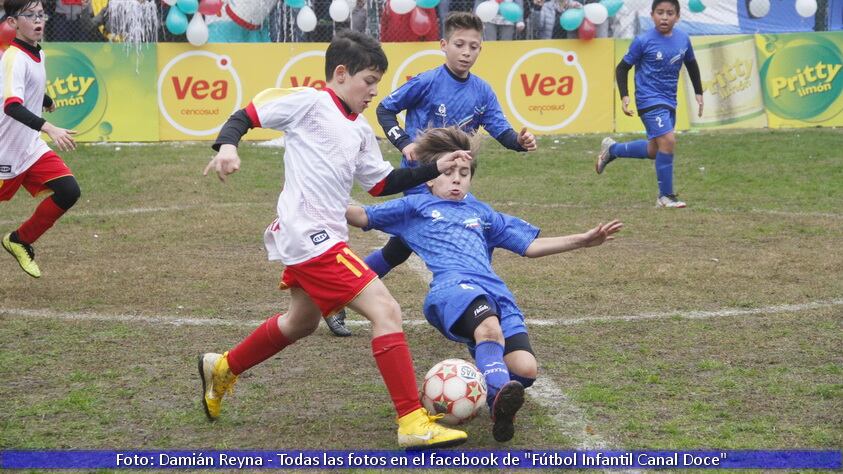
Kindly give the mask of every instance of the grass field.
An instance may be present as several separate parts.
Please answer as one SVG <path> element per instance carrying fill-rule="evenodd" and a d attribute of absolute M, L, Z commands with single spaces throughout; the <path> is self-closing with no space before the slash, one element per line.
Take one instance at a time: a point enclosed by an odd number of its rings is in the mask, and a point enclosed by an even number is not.
<path fill-rule="evenodd" d="M 675 181 L 687 210 L 657 210 L 653 165 L 635 160 L 615 161 L 598 177 L 592 167 L 600 136 L 542 137 L 537 154 L 510 154 L 491 141 L 485 142 L 473 191 L 496 208 L 539 225 L 546 236 L 579 232 L 616 217 L 627 225 L 614 243 L 534 261 L 497 251 L 495 263 L 529 319 L 542 320 L 530 329 L 542 379 L 519 414 L 516 436 L 507 448 L 801 448 L 841 449 L 843 441 L 843 130 L 811 129 L 679 134 Z M 83 199 L 36 246 L 43 279 L 30 279 L 5 252 L 0 257 L 0 375 L 4 408 L 0 412 L 0 448 L 396 449 L 392 408 L 370 355 L 368 325 L 355 324 L 353 338 L 334 339 L 325 328 L 243 375 L 219 422 L 207 423 L 201 408 L 194 360 L 199 352 L 228 350 L 266 317 L 285 310 L 289 295 L 276 289 L 281 266 L 266 261 L 261 232 L 272 219 L 282 176 L 282 149 L 243 145 L 243 168 L 224 185 L 200 173 L 211 154 L 206 144 L 86 145 L 64 155 L 82 185 Z M 419 377 L 438 360 L 468 354 L 426 325 L 410 323 L 406 328 Z M 420 321 L 426 285 L 423 273 L 406 264 L 385 279 L 409 321 Z M 0 204 L 0 230 L 7 233 L 30 214 L 36 203 L 22 192 L 12 202 Z M 485 413 L 468 425 L 468 449 L 498 448 Z M 354 230 L 350 245 L 362 255 L 384 243 L 385 235 Z M 356 188 L 354 198 L 365 203 L 377 202 Z M 397 163 L 397 152 L 384 146 L 388 158 Z"/>

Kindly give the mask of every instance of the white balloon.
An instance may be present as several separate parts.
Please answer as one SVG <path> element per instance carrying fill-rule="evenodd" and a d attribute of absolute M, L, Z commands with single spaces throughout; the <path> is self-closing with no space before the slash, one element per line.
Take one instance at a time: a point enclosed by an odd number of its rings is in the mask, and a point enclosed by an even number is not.
<path fill-rule="evenodd" d="M 349 6 L 346 0 L 333 0 L 329 8 L 329 14 L 333 21 L 338 22 L 343 22 L 347 20 L 349 16 Z"/>
<path fill-rule="evenodd" d="M 477 7 L 475 13 L 483 22 L 490 22 L 498 13 L 499 8 L 499 4 L 494 0 L 488 0 L 480 3 Z"/>
<path fill-rule="evenodd" d="M 163 2 L 169 6 L 174 6 L 177 2 L 177 0 L 162 0 Z"/>
<path fill-rule="evenodd" d="M 599 3 L 591 3 L 587 4 L 583 7 L 585 16 L 589 21 L 595 25 L 599 25 L 605 22 L 608 16 L 608 11 L 605 6 Z"/>
<path fill-rule="evenodd" d="M 750 13 L 755 17 L 760 18 L 765 16 L 769 13 L 771 5 L 770 4 L 770 0 L 750 0 L 748 7 Z"/>
<path fill-rule="evenodd" d="M 208 42 L 209 35 L 209 31 L 202 15 L 197 12 L 190 21 L 186 31 L 186 36 L 189 43 L 195 46 L 201 46 Z"/>
<path fill-rule="evenodd" d="M 317 22 L 317 18 L 313 10 L 308 6 L 303 6 L 300 10 L 297 16 L 296 22 L 298 27 L 304 32 L 309 32 L 314 30 L 316 26 Z"/>
<path fill-rule="evenodd" d="M 389 8 L 394 12 L 398 14 L 405 14 L 411 12 L 416 6 L 416 0 L 390 0 L 389 4 Z"/>
<path fill-rule="evenodd" d="M 817 4 L 816 0 L 796 0 L 795 8 L 799 15 L 803 17 L 809 17 L 815 14 L 817 10 Z"/>

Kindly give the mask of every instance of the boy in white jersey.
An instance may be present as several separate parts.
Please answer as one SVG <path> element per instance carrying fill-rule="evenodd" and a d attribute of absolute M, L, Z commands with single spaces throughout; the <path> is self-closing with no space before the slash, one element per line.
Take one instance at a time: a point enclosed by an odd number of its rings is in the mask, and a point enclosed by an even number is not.
<path fill-rule="evenodd" d="M 54 153 L 40 137 L 40 132 L 46 133 L 61 150 L 75 150 L 75 142 L 71 136 L 77 132 L 54 126 L 41 117 L 42 108 L 52 112 L 56 108 L 51 98 L 45 94 L 46 82 L 45 57 L 39 43 L 43 39 L 46 17 L 41 1 L 21 0 L 7 0 L 4 4 L 6 17 L 3 21 L 16 30 L 16 37 L 0 61 L 0 90 L 2 94 L 3 112 L 0 116 L 0 202 L 10 200 L 22 185 L 33 197 L 53 192 L 38 205 L 32 216 L 14 231 L 2 236 L 2 247 L 15 258 L 22 269 L 31 276 L 37 278 L 41 276 L 41 272 L 34 260 L 35 256 L 32 244 L 42 235 L 68 210 L 73 206 L 80 196 L 79 186 L 71 172 L 59 156 Z"/>
<path fill-rule="evenodd" d="M 455 165 L 457 158 L 471 159 L 467 151 L 455 151 L 429 166 L 395 170 L 383 159 L 371 127 L 361 113 L 376 95 L 377 85 L 388 65 L 386 57 L 377 40 L 353 31 L 337 35 L 325 52 L 327 88 L 318 91 L 312 88 L 270 89 L 258 94 L 246 108 L 232 115 L 221 131 L 213 148 L 219 151 L 204 170 L 206 174 L 213 168 L 222 180 L 240 168 L 236 145 L 250 127 L 270 128 L 285 131 L 284 186 L 277 204 L 278 216 L 265 231 L 264 240 L 270 260 L 280 260 L 285 266 L 280 287 L 292 291 L 289 312 L 271 317 L 243 341 L 224 354 L 206 353 L 199 356 L 198 367 L 203 389 L 203 407 L 211 421 L 219 417 L 223 395 L 231 389 L 239 374 L 271 357 L 295 341 L 313 333 L 321 319 L 348 305 L 372 322 L 372 351 L 398 415 L 398 445 L 416 449 L 459 445 L 467 439 L 466 433 L 438 425 L 420 404 L 411 355 L 401 326 L 401 309 L 380 280 L 346 245 L 348 234 L 345 214 L 354 180 L 375 196 L 397 193 L 427 181 Z"/>

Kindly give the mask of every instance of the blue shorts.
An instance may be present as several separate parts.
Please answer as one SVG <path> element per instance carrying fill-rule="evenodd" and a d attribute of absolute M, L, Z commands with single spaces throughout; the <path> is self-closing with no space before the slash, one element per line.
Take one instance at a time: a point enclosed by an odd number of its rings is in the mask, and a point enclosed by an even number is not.
<path fill-rule="evenodd" d="M 468 344 L 471 349 L 475 344 L 473 340 L 453 333 L 452 328 L 472 302 L 477 298 L 483 296 L 494 306 L 493 310 L 500 316 L 500 322 L 504 338 L 520 333 L 526 333 L 527 329 L 523 316 L 515 303 L 508 298 L 495 297 L 479 285 L 472 282 L 466 282 L 437 288 L 430 292 L 424 302 L 424 313 L 428 322 L 447 338 L 454 341 Z"/>
<path fill-rule="evenodd" d="M 664 107 L 659 107 L 643 113 L 640 117 L 645 127 L 648 139 L 652 139 L 666 134 L 674 130 L 676 118 L 675 115 L 675 109 Z"/>

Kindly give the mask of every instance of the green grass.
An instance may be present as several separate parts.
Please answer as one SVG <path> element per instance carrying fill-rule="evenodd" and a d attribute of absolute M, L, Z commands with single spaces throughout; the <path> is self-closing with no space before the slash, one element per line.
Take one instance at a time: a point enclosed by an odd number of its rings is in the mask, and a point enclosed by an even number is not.
<path fill-rule="evenodd" d="M 651 162 L 618 159 L 599 177 L 592 171 L 599 136 L 541 137 L 537 154 L 512 154 L 486 140 L 473 191 L 496 208 L 539 225 L 545 237 L 580 232 L 615 217 L 626 225 L 616 240 L 604 246 L 532 261 L 498 251 L 494 261 L 528 318 L 558 320 L 662 313 L 668 317 L 636 321 L 598 320 L 530 329 L 542 377 L 560 388 L 583 415 L 588 431 L 616 448 L 839 449 L 843 444 L 843 305 L 843 156 L 838 149 L 843 133 L 833 129 L 681 133 L 676 154 L 676 186 L 690 207 L 680 211 L 655 210 L 656 186 Z M 0 370 L 4 407 L 0 414 L 0 448 L 395 449 L 394 414 L 371 357 L 368 328 L 355 325 L 351 339 L 332 338 L 325 328 L 243 375 L 219 422 L 208 424 L 200 406 L 194 359 L 199 352 L 226 350 L 246 336 L 258 321 L 286 309 L 289 295 L 276 289 L 281 267 L 266 261 L 261 236 L 273 215 L 282 180 L 281 149 L 242 145 L 243 168 L 224 185 L 200 173 L 212 153 L 206 144 L 86 145 L 63 155 L 81 183 L 83 199 L 36 244 L 43 279 L 28 279 L 7 256 L 0 259 Z M 510 448 L 571 448 L 581 435 L 560 424 L 557 412 L 529 396 Z M 406 327 L 419 376 L 440 359 L 468 355 L 426 325 Z M 409 319 L 420 320 L 426 283 L 405 264 L 385 280 Z M 30 214 L 36 203 L 21 191 L 13 201 L 0 205 L 0 230 L 7 232 Z M 762 312 L 714 318 L 687 319 L 688 312 L 798 305 L 817 302 L 838 302 L 810 309 Z M 496 448 L 486 414 L 468 423 L 469 449 Z M 385 236 L 353 230 L 350 243 L 361 255 L 383 244 Z M 234 324 L 206 326 L 173 323 L 176 318 L 213 318 Z M 353 198 L 365 203 L 380 202 L 356 188 Z M 398 153 L 384 146 L 385 157 L 397 163 Z M 96 319 L 96 315 L 124 315 L 122 320 Z M 77 318 L 50 316 L 69 312 Z"/>

